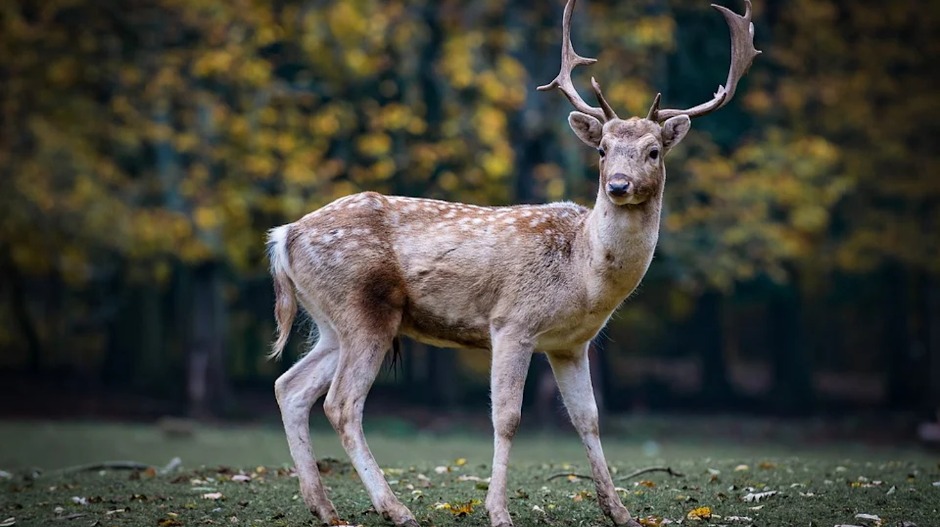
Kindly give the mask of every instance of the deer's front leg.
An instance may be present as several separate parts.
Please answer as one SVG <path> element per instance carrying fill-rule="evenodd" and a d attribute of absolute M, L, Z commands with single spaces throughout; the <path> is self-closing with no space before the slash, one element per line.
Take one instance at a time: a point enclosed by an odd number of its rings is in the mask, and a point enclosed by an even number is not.
<path fill-rule="evenodd" d="M 599 419 L 590 374 L 587 345 L 569 354 L 549 354 L 548 357 L 571 420 L 578 432 L 586 449 L 596 487 L 598 502 L 603 511 L 615 524 L 639 527 L 639 523 L 635 522 L 628 511 L 622 504 L 613 484 L 599 438 Z"/>
<path fill-rule="evenodd" d="M 527 336 L 510 330 L 493 331 L 492 340 L 493 344 L 491 374 L 492 417 L 494 429 L 494 455 L 491 479 L 485 504 L 493 527 L 512 527 L 512 522 L 508 512 L 506 496 L 508 459 L 512 441 L 521 418 L 521 408 L 524 384 L 533 350 L 533 343 Z"/>

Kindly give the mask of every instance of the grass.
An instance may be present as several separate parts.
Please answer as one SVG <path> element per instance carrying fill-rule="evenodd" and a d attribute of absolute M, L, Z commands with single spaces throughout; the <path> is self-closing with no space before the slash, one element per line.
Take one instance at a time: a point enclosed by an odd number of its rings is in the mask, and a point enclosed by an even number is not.
<path fill-rule="evenodd" d="M 0 467 L 12 474 L 0 483 L 0 525 L 11 516 L 17 526 L 50 525 L 153 526 L 222 524 L 233 525 L 317 525 L 300 500 L 281 431 L 272 427 L 199 428 L 193 437 L 170 439 L 154 426 L 121 424 L 0 422 Z M 940 526 L 940 459 L 921 450 L 837 442 L 818 445 L 744 435 L 735 439 L 695 431 L 700 422 L 680 423 L 690 429 L 678 439 L 669 439 L 662 424 L 654 421 L 628 422 L 630 433 L 608 434 L 604 445 L 617 477 L 650 465 L 667 465 L 686 475 L 679 478 L 656 472 L 619 483 L 622 500 L 635 516 L 655 522 L 664 518 L 687 525 L 758 525 L 763 526 L 865 524 L 856 514 L 877 514 L 887 527 L 912 522 L 920 527 Z M 491 449 L 489 437 L 474 433 L 437 436 L 366 430 L 372 447 L 396 493 L 425 526 L 487 526 L 483 505 Z M 593 501 L 593 484 L 589 480 L 547 477 L 560 472 L 589 473 L 581 446 L 572 434 L 522 436 L 514 444 L 510 481 L 510 510 L 517 526 L 610 525 Z M 333 433 L 316 427 L 312 439 L 319 457 L 326 460 L 324 480 L 343 519 L 368 526 L 388 525 L 371 510 L 371 504 Z M 161 467 L 174 455 L 184 461 L 181 471 L 166 476 L 116 470 L 64 472 L 62 466 L 128 458 Z M 708 506 L 713 516 L 710 520 L 688 520 L 689 511 Z M 776 491 L 759 501 L 745 501 L 746 495 Z"/>

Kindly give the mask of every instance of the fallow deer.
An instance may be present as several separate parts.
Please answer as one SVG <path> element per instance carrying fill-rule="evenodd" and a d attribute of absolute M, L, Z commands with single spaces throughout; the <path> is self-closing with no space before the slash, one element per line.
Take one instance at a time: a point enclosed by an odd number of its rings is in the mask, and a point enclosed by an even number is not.
<path fill-rule="evenodd" d="M 691 119 L 724 107 L 759 51 L 754 48 L 750 2 L 743 17 L 716 5 L 731 28 L 731 63 L 728 79 L 710 101 L 686 110 L 660 109 L 658 94 L 646 118 L 620 119 L 606 101 L 596 80 L 591 83 L 600 107 L 589 106 L 577 93 L 570 78 L 574 67 L 596 61 L 576 55 L 570 40 L 570 23 L 575 0 L 568 0 L 563 17 L 561 70 L 555 79 L 538 90 L 560 89 L 575 108 L 567 119 L 576 136 L 599 153 L 599 188 L 593 210 L 572 203 L 487 207 L 366 192 L 339 199 L 295 222 L 270 230 L 268 244 L 276 297 L 275 312 L 279 334 L 270 356 L 279 358 L 288 338 L 299 302 L 316 325 L 320 337 L 313 348 L 275 382 L 275 391 L 304 502 L 323 522 L 336 524 L 340 517 L 325 492 L 309 440 L 309 413 L 316 400 L 325 394 L 324 410 L 378 512 L 397 526 L 418 526 L 413 514 L 395 497 L 368 447 L 361 426 L 365 399 L 394 340 L 401 334 L 434 345 L 492 350 L 491 386 L 494 451 L 491 479 L 485 502 L 492 526 L 512 526 L 506 499 L 507 467 L 511 442 L 520 421 L 524 380 L 534 351 L 546 354 L 571 419 L 586 448 L 601 509 L 616 525 L 637 525 L 615 491 L 599 439 L 598 416 L 588 368 L 587 346 L 622 301 L 636 288 L 651 262 L 658 235 L 665 176 L 664 157 L 688 133 Z"/>

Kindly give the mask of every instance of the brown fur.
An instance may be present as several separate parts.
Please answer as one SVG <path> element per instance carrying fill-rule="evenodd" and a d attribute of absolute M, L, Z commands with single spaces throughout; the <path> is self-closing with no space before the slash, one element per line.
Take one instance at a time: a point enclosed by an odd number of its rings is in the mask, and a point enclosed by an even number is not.
<path fill-rule="evenodd" d="M 389 196 L 368 192 L 342 198 L 288 225 L 272 230 L 269 239 L 279 332 L 273 355 L 281 354 L 299 300 L 321 331 L 321 340 L 313 352 L 278 380 L 278 398 L 307 506 L 327 522 L 336 515 L 309 460 L 300 412 L 326 391 L 324 408 L 378 510 L 399 525 L 413 525 L 413 516 L 392 494 L 365 442 L 361 424 L 364 399 L 392 344 L 401 334 L 436 345 L 492 350 L 493 419 L 496 436 L 492 480 L 486 503 L 493 525 L 509 524 L 505 495 L 508 448 L 520 420 L 522 388 L 531 354 L 539 350 L 549 356 L 570 413 L 588 449 L 602 509 L 618 522 L 629 517 L 612 486 L 597 436 L 597 415 L 586 362 L 586 345 L 641 280 L 651 260 L 657 239 L 665 174 L 662 158 L 650 158 L 652 148 L 665 152 L 680 139 L 687 129 L 688 118 L 663 126 L 641 119 L 607 122 L 599 136 L 579 132 L 584 141 L 607 152 L 600 163 L 598 196 L 593 210 L 570 203 L 504 207 L 484 207 L 424 199 Z M 614 196 L 607 189 L 609 180 L 629 181 L 629 192 Z M 601 131 L 600 123 L 589 123 L 583 130 Z M 572 117 L 573 128 L 591 117 Z"/>

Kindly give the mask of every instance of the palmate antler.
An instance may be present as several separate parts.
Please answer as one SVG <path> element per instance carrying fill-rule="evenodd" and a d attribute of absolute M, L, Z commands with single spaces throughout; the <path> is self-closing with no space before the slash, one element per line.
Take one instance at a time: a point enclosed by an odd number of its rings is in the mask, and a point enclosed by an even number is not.
<path fill-rule="evenodd" d="M 712 4 L 724 17 L 729 27 L 731 36 L 731 63 L 726 84 L 720 86 L 711 100 L 686 110 L 670 109 L 660 109 L 661 94 L 657 94 L 646 119 L 660 122 L 678 115 L 686 115 L 692 118 L 703 116 L 724 106 L 732 99 L 738 82 L 747 72 L 754 60 L 761 52 L 753 47 L 754 27 L 751 21 L 752 9 L 750 0 L 745 0 L 746 11 L 743 17 L 722 6 Z M 604 98 L 598 83 L 592 77 L 592 86 L 601 108 L 588 105 L 575 90 L 571 80 L 571 71 L 578 65 L 595 63 L 596 59 L 582 57 L 574 51 L 570 37 L 570 26 L 572 13 L 576 0 L 568 0 L 564 11 L 562 45 L 562 60 L 560 72 L 552 82 L 536 88 L 541 91 L 559 88 L 575 108 L 604 122 L 618 117 Z"/>

